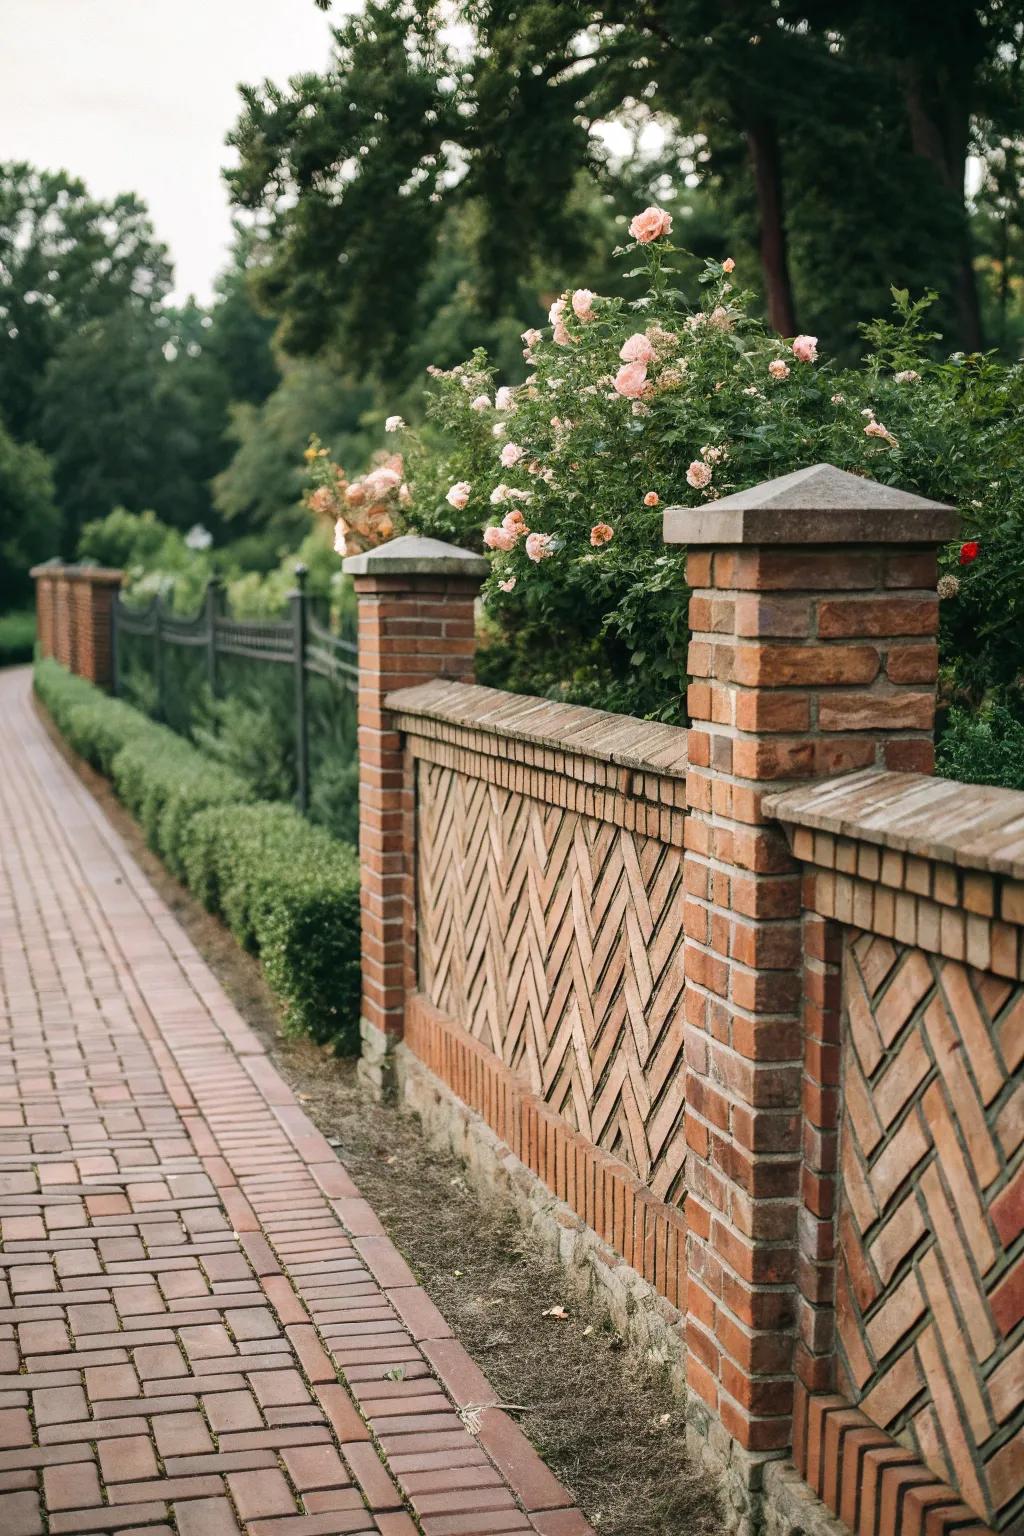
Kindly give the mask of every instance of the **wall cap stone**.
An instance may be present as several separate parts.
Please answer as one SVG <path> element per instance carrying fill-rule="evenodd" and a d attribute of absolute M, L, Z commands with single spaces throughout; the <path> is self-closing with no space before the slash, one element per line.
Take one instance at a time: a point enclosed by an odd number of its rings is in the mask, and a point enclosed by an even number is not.
<path fill-rule="evenodd" d="M 122 570 L 84 564 L 66 564 L 58 559 L 54 559 L 31 568 L 29 574 L 34 580 L 43 577 L 59 577 L 67 580 L 88 582 L 97 585 L 121 585 L 125 574 Z"/>
<path fill-rule="evenodd" d="M 989 786 L 970 785 L 920 774 L 871 769 L 765 797 L 765 813 L 784 823 L 869 842 L 923 857 L 1024 881 L 1024 792 Z"/>
<path fill-rule="evenodd" d="M 508 737 L 668 777 L 686 778 L 688 730 L 604 711 L 478 686 L 439 680 L 389 693 L 385 702 L 390 710 L 409 716 L 420 716 L 492 735 Z"/>
<path fill-rule="evenodd" d="M 370 550 L 344 558 L 342 569 L 347 574 L 357 576 L 377 575 L 390 577 L 399 575 L 458 576 L 484 581 L 490 565 L 483 556 L 437 539 L 412 535 L 405 535 Z"/>
<path fill-rule="evenodd" d="M 669 507 L 663 515 L 664 542 L 700 546 L 729 546 L 771 544 L 828 545 L 853 544 L 940 544 L 956 537 L 960 527 L 959 513 L 946 505 L 841 470 L 829 464 L 816 464 L 698 507 Z"/>

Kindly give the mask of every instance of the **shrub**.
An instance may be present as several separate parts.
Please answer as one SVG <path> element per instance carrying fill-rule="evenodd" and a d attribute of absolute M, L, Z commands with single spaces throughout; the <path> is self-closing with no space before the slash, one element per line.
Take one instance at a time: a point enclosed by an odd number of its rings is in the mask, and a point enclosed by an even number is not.
<path fill-rule="evenodd" d="M 211 762 L 187 742 L 164 727 L 150 723 L 147 731 L 134 737 L 113 757 L 111 772 L 119 797 L 139 820 L 151 848 L 162 857 L 174 875 L 183 875 L 182 845 L 189 819 L 210 805 L 251 801 L 255 796 L 246 781 L 222 766 Z"/>
<path fill-rule="evenodd" d="M 34 609 L 11 611 L 0 616 L 0 667 L 24 663 L 32 660 L 36 631 L 36 623 Z"/>
<path fill-rule="evenodd" d="M 937 751 L 936 771 L 941 776 L 970 783 L 996 785 L 1024 791 L 1024 726 L 1005 707 L 995 704 L 984 708 L 978 715 L 972 715 L 960 708 L 951 708 Z"/>
<path fill-rule="evenodd" d="M 270 986 L 284 1005 L 288 1027 L 343 1050 L 357 1051 L 360 988 L 359 869 L 355 851 L 286 806 L 257 805 L 217 805 L 191 818 L 181 854 L 189 886 L 211 909 L 220 913 L 240 942 L 258 953 Z"/>

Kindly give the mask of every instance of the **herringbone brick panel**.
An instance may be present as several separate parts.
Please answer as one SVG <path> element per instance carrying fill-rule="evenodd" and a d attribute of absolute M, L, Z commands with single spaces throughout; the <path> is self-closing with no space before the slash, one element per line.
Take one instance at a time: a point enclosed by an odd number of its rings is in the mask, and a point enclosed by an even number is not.
<path fill-rule="evenodd" d="M 626 1161 L 661 1200 L 676 1198 L 685 1150 L 682 1093 L 683 890 L 681 849 L 422 760 L 418 764 L 418 837 L 419 984 L 427 999 L 472 1032 L 587 1138 Z"/>
<path fill-rule="evenodd" d="M 987 973 L 864 934 L 849 949 L 843 984 L 848 1025 L 843 1054 L 837 1311 L 840 1389 L 874 1421 L 915 1452 L 941 1478 L 957 1487 L 966 1503 L 999 1530 L 1021 1529 L 1024 1521 L 1024 1116 L 1024 989 Z"/>

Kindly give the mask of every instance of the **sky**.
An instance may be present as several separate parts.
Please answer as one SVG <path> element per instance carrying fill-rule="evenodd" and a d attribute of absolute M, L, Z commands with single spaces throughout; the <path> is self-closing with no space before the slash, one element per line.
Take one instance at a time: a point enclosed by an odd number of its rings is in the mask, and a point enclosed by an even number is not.
<path fill-rule="evenodd" d="M 158 237 L 168 246 L 176 274 L 174 297 L 209 299 L 230 238 L 230 213 L 220 171 L 230 155 L 223 142 L 238 115 L 237 85 L 269 78 L 282 83 L 299 71 L 322 68 L 328 58 L 330 19 L 309 0 L 0 0 L 0 160 L 27 160 L 41 168 L 67 170 L 85 181 L 91 192 L 104 199 L 133 190 L 148 204 Z M 344 0 L 334 0 L 334 17 L 351 6 Z"/>

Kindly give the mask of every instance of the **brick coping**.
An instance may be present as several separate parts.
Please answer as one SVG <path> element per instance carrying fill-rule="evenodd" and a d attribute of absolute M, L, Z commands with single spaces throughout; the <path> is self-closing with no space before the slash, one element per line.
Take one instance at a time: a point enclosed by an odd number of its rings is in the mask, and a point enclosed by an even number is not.
<path fill-rule="evenodd" d="M 685 779 L 687 768 L 687 729 L 609 712 L 475 685 L 437 681 L 390 692 L 385 700 L 390 710 L 468 728 L 496 738 L 509 738 L 660 775 Z"/>
<path fill-rule="evenodd" d="M 1024 881 L 1024 792 L 989 786 L 968 786 L 918 773 L 904 773 L 872 769 L 767 796 L 763 803 L 766 813 L 784 823 L 860 840 L 935 860 Z M 964 790 L 969 789 L 970 805 L 965 807 Z"/>
<path fill-rule="evenodd" d="M 84 564 L 63 564 L 58 562 L 53 564 L 48 563 L 32 568 L 29 573 L 33 579 L 58 578 L 73 581 L 86 581 L 100 585 L 121 585 L 125 574 L 122 570 Z"/>
<path fill-rule="evenodd" d="M 0 902 L 11 921 L 0 949 L 3 1106 L 0 1116 L 0 1371 L 0 1529 L 27 1533 L 50 1532 L 97 1532 L 145 1525 L 164 1536 L 173 1520 L 180 1536 L 311 1536 L 331 1532 L 442 1536 L 494 1528 L 548 1536 L 594 1535 L 437 1312 L 340 1163 L 91 797 L 54 750 L 28 706 L 29 673 L 21 670 L 0 680 L 7 730 L 0 746 L 0 841 L 7 878 Z"/>

